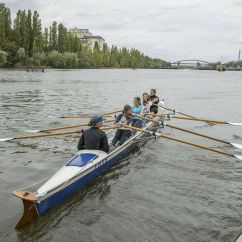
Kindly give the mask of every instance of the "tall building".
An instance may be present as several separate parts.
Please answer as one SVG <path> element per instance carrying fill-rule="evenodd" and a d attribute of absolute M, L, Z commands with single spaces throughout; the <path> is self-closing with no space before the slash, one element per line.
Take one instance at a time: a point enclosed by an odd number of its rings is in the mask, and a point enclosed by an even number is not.
<path fill-rule="evenodd" d="M 89 29 L 79 29 L 75 27 L 75 28 L 70 29 L 70 33 L 71 32 L 80 39 L 81 43 L 89 47 L 93 50 L 96 44 L 101 51 L 103 50 L 103 46 L 105 42 L 104 38 L 100 36 L 94 36 L 90 31 L 89 33 Z"/>

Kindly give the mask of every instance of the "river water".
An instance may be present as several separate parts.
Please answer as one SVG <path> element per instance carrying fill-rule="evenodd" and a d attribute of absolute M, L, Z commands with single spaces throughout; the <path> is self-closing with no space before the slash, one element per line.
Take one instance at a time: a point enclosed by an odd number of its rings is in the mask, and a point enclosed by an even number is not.
<path fill-rule="evenodd" d="M 14 226 L 22 211 L 21 201 L 11 195 L 12 191 L 29 185 L 50 176 L 75 154 L 78 137 L 68 136 L 5 142 L 0 143 L 0 241 L 111 241 L 143 241 L 186 242 L 201 241 L 222 242 L 229 241 L 242 225 L 242 208 L 241 204 L 242 188 L 242 164 L 235 159 L 162 139 L 151 140 L 143 147 L 123 160 L 58 206 L 32 224 L 19 231 L 14 230 Z M 26 134 L 25 130 L 59 126 L 63 124 L 76 124 L 80 120 L 65 120 L 57 117 L 68 114 L 93 113 L 107 112 L 119 109 L 124 105 L 132 102 L 132 98 L 151 88 L 156 88 L 159 96 L 165 98 L 166 106 L 201 117 L 242 123 L 242 72 L 193 71 L 189 70 L 103 70 L 48 70 L 44 73 L 7 70 L 0 70 L 0 138 L 9 137 Z M 170 120 L 170 124 L 175 124 L 237 143 L 242 143 L 242 128 L 223 125 L 211 126 L 198 122 Z M 239 150 L 234 149 L 221 143 L 208 140 L 166 128 L 163 133 L 239 154 Z"/>

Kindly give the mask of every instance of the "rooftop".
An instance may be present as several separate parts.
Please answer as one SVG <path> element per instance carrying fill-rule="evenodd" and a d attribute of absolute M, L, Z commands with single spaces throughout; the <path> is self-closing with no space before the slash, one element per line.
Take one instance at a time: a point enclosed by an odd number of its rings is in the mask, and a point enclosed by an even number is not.
<path fill-rule="evenodd" d="M 81 39 L 103 39 L 104 41 L 104 38 L 100 36 L 85 36 Z"/>

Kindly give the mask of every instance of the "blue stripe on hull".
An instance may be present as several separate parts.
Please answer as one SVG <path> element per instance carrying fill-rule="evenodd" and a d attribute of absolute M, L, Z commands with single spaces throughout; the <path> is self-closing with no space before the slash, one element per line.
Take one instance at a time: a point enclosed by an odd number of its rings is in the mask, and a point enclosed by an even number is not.
<path fill-rule="evenodd" d="M 85 176 L 76 181 L 68 186 L 42 201 L 36 203 L 37 208 L 40 216 L 44 215 L 49 209 L 53 207 L 59 203 L 65 198 L 85 185 L 91 180 L 95 177 L 99 175 L 110 167 L 122 158 L 129 152 L 135 148 L 139 144 L 136 142 L 134 142 L 121 152 L 119 153 L 111 159 L 106 162 Z"/>

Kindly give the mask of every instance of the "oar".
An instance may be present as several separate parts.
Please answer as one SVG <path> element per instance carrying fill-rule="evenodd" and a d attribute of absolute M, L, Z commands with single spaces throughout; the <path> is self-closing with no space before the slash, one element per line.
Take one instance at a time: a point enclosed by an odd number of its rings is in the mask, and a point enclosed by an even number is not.
<path fill-rule="evenodd" d="M 185 129 L 177 126 L 166 124 L 165 125 L 165 126 L 171 128 L 175 129 L 189 133 L 199 136 L 209 139 L 223 143 L 224 143 L 239 149 L 242 149 L 242 145 L 241 144 L 233 143 L 230 142 L 225 140 L 210 136 L 200 133 L 190 130 Z"/>
<path fill-rule="evenodd" d="M 122 127 L 132 129 L 136 131 L 145 132 L 155 136 L 171 140 L 185 144 L 190 145 L 194 147 L 197 147 L 202 149 L 211 151 L 217 153 L 232 157 L 234 157 L 240 160 L 242 160 L 242 156 L 237 155 L 226 152 L 221 150 L 215 149 L 209 147 L 194 143 L 184 140 L 176 138 L 166 135 L 159 133 L 155 133 L 151 131 L 145 129 L 134 127 L 127 125 L 121 125 Z"/>
<path fill-rule="evenodd" d="M 83 114 L 85 115 L 77 115 L 63 116 L 58 117 L 60 118 L 72 119 L 81 118 L 90 118 L 94 115 L 89 115 Z M 110 114 L 104 114 L 100 116 L 107 117 L 114 117 L 114 115 Z"/>
<path fill-rule="evenodd" d="M 69 115 L 58 117 L 61 118 L 90 118 L 95 114 L 82 114 L 78 115 Z M 115 111 L 107 113 L 100 114 L 100 116 L 107 117 L 113 117 L 113 114 L 124 111 L 122 110 L 118 110 L 116 111 Z"/>
<path fill-rule="evenodd" d="M 173 111 L 172 112 L 180 114 L 186 117 L 188 117 L 194 119 L 198 119 L 198 117 L 193 116 L 189 114 L 184 113 L 179 111 L 174 110 L 176 109 L 172 109 L 164 107 L 163 108 L 169 111 Z M 215 125 L 215 123 L 209 122 L 205 122 L 210 125 Z"/>
<path fill-rule="evenodd" d="M 166 124 L 163 123 L 149 118 L 143 117 L 139 115 L 137 115 L 139 118 L 156 123 L 157 124 L 162 124 L 166 126 L 167 127 L 179 130 L 185 132 L 193 134 L 199 136 L 216 141 L 227 144 L 236 148 L 241 149 L 242 149 L 242 145 L 241 144 L 233 143 L 230 142 L 225 140 L 210 136 L 200 133 L 190 130 L 182 128 L 177 126 Z"/>
<path fill-rule="evenodd" d="M 60 132 L 44 134 L 35 135 L 25 136 L 19 136 L 15 137 L 7 138 L 0 139 L 0 142 L 7 141 L 16 140 L 25 139 L 40 138 L 54 136 L 58 136 L 72 134 L 76 134 L 82 132 L 79 130 L 75 130 L 77 131 Z M 106 130 L 113 129 L 117 128 L 117 126 L 107 126 L 109 127 L 105 127 L 99 128 L 102 130 Z"/>
<path fill-rule="evenodd" d="M 54 128 L 48 128 L 40 130 L 26 130 L 24 131 L 34 133 L 47 132 L 59 130 L 68 129 L 79 127 L 86 126 L 88 126 L 88 123 L 82 123 L 78 125 L 76 125 L 62 126 Z M 116 120 L 106 120 L 103 122 L 107 123 L 109 122 L 113 122 Z"/>
<path fill-rule="evenodd" d="M 172 118 L 179 119 L 188 120 L 195 121 L 210 122 L 218 124 L 226 124 L 236 126 L 242 126 L 242 123 L 237 123 L 225 121 L 221 121 L 215 120 L 204 119 L 196 118 L 197 119 L 183 117 L 177 116 L 169 116 Z"/>
<path fill-rule="evenodd" d="M 146 113 L 147 115 L 154 116 L 167 116 L 168 118 L 172 118 L 186 120 L 197 121 L 206 122 L 210 122 L 218 124 L 225 124 L 237 126 L 242 126 L 242 123 L 237 123 L 225 121 L 211 120 L 207 119 L 195 118 L 197 119 L 192 118 L 184 117 L 169 115 L 163 115 L 151 113 Z"/>

